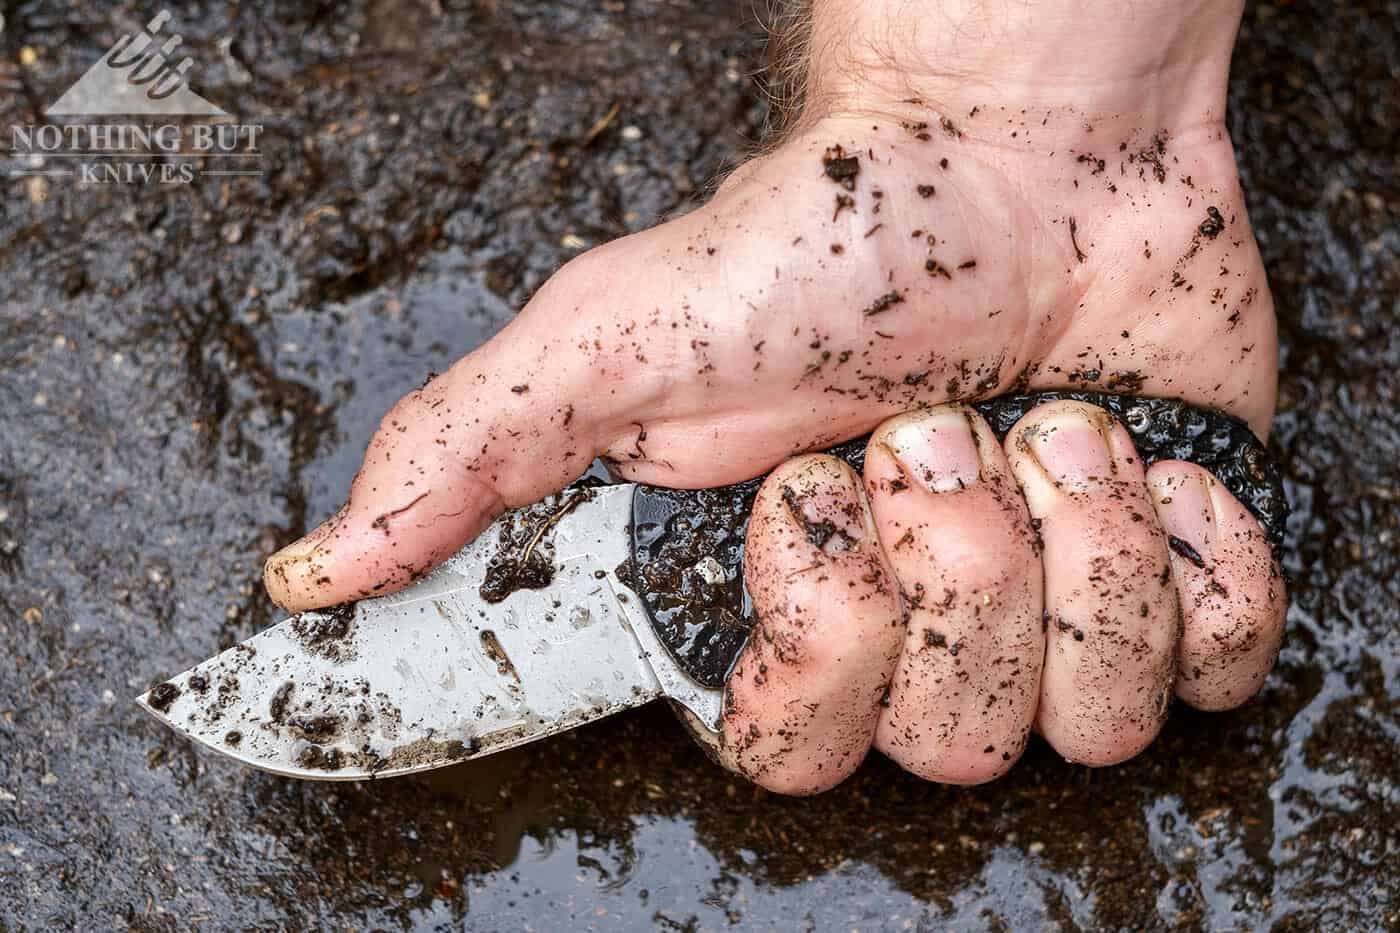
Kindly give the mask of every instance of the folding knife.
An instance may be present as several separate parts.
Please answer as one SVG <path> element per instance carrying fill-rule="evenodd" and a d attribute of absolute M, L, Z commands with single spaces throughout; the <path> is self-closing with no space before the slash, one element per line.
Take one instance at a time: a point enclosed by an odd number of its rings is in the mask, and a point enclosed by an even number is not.
<path fill-rule="evenodd" d="M 576 484 L 534 506 L 508 512 L 474 541 L 420 581 L 393 595 L 294 616 L 144 693 L 136 702 L 178 732 L 247 766 L 312 780 L 361 780 L 409 774 L 493 754 L 665 696 L 686 709 L 705 727 L 719 731 L 724 681 L 746 640 L 753 616 L 742 581 L 742 547 L 750 508 L 760 479 L 714 490 L 669 490 L 636 485 Z M 1232 417 L 1175 401 L 1063 391 L 1001 397 L 975 405 L 1000 436 L 1041 401 L 1075 399 L 1101 405 L 1125 424 L 1145 461 L 1185 458 L 1209 469 L 1255 514 L 1277 548 L 1288 510 L 1278 469 L 1246 425 Z M 865 442 L 853 441 L 831 450 L 860 469 Z"/>

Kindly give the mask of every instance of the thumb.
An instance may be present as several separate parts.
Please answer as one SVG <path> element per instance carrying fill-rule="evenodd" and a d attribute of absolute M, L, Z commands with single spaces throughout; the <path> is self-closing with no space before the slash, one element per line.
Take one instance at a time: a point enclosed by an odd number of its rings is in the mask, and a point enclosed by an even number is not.
<path fill-rule="evenodd" d="M 488 343 L 398 402 L 384 418 L 369 445 L 346 504 L 326 522 L 268 559 L 263 580 L 272 599 L 288 610 L 298 611 L 391 593 L 415 581 L 479 534 L 506 508 L 536 502 L 584 473 L 598 449 L 598 438 L 610 408 L 622 404 L 618 378 L 592 349 L 598 345 L 583 330 L 586 317 L 569 301 L 579 276 L 567 267 L 548 282 L 524 311 Z"/>

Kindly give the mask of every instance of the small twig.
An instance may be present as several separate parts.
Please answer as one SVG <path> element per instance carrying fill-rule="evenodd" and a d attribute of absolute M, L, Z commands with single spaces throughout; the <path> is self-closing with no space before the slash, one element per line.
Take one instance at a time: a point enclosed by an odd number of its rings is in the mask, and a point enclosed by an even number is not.
<path fill-rule="evenodd" d="M 1082 251 L 1077 242 L 1077 220 L 1073 217 L 1069 217 L 1068 220 L 1071 242 L 1075 252 L 1077 262 L 1083 263 L 1087 255 Z"/>
<path fill-rule="evenodd" d="M 580 141 L 581 147 L 587 147 L 612 123 L 620 111 L 621 101 L 614 101 L 606 113 L 588 129 Z"/>
<path fill-rule="evenodd" d="M 575 508 L 587 497 L 582 493 L 575 493 L 554 513 L 544 522 L 540 526 L 532 537 L 523 553 L 519 563 L 523 567 L 527 565 L 532 554 L 545 532 L 555 525 L 563 517 Z"/>

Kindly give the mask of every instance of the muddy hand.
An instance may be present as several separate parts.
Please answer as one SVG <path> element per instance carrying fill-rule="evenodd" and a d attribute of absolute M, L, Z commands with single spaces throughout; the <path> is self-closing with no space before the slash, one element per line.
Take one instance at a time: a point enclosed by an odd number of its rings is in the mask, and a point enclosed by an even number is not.
<path fill-rule="evenodd" d="M 1061 400 L 1036 407 L 1013 427 L 1002 444 L 980 415 L 965 405 L 946 405 L 892 419 L 877 429 L 866 451 L 863 483 L 845 463 L 826 455 L 790 459 L 766 479 L 757 496 L 746 542 L 745 579 L 759 620 L 728 681 L 722 733 L 709 743 L 721 761 L 773 790 L 798 794 L 825 789 L 845 778 L 873 746 L 922 778 L 951 783 L 976 783 L 998 777 L 1018 758 L 1033 727 L 1070 760 L 1102 766 L 1132 757 L 1155 737 L 1173 693 L 1201 709 L 1229 709 L 1257 691 L 1278 650 L 1284 594 L 1268 541 L 1248 511 L 1204 469 L 1169 460 L 1146 470 L 1124 427 L 1092 404 Z"/>
<path fill-rule="evenodd" d="M 1120 430 L 1083 406 L 1062 402 L 1031 413 L 1001 448 L 967 410 L 940 404 L 1022 388 L 1070 386 L 1175 397 L 1236 413 L 1265 437 L 1274 403 L 1277 356 L 1273 309 L 1223 124 L 1225 81 L 1240 5 L 1149 0 L 1108 14 L 1088 4 L 821 0 L 788 47 L 817 51 L 785 66 L 803 102 L 783 145 L 737 169 L 703 209 L 570 261 L 498 337 L 398 404 L 384 419 L 341 512 L 268 562 L 266 585 L 277 602 L 295 610 L 381 594 L 405 586 L 479 533 L 502 508 L 533 502 L 580 474 L 596 454 L 610 458 L 625 477 L 663 486 L 710 487 L 761 474 L 791 456 L 881 427 L 863 484 L 821 457 L 784 463 L 761 494 L 747 557 L 761 624 L 731 682 L 723 754 L 729 763 L 773 788 L 807 792 L 836 784 L 874 744 L 920 775 L 947 781 L 984 781 L 1010 766 L 1034 723 L 1064 755 L 1094 764 L 1123 760 L 1152 740 L 1172 691 L 1205 709 L 1233 706 L 1257 689 L 1277 645 L 1284 596 L 1262 534 L 1223 488 L 1194 466 L 1162 462 L 1145 475 Z"/>

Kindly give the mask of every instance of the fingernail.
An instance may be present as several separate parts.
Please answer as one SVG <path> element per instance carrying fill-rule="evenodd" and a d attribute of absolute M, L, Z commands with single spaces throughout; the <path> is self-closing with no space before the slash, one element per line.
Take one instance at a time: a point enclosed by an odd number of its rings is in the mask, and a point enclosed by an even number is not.
<path fill-rule="evenodd" d="M 828 553 L 852 550 L 866 537 L 868 518 L 858 482 L 848 468 L 823 458 L 813 460 L 781 487 L 781 496 L 792 521 L 811 545 Z"/>
<path fill-rule="evenodd" d="M 329 537 L 344 515 L 344 506 L 329 518 L 299 539 L 287 545 L 269 557 L 267 564 L 280 563 L 305 558 L 311 555 Z"/>
<path fill-rule="evenodd" d="M 320 541 L 308 535 L 288 545 L 271 555 L 268 559 L 268 563 L 280 563 L 303 558 L 310 555 L 317 547 Z"/>
<path fill-rule="evenodd" d="M 1091 489 L 1117 472 L 1114 460 L 1099 419 L 1076 408 L 1054 412 L 1021 433 L 1030 452 L 1053 481 L 1060 487 L 1075 490 Z"/>
<path fill-rule="evenodd" d="M 907 415 L 887 436 L 887 444 L 904 468 L 905 472 L 931 492 L 942 493 L 963 489 L 978 482 L 980 478 L 981 459 L 967 414 L 958 407 L 944 406 L 923 413 Z"/>
<path fill-rule="evenodd" d="M 1216 537 L 1216 520 L 1214 506 L 1207 478 L 1197 470 L 1183 470 L 1179 472 L 1164 472 L 1149 477 L 1149 488 L 1163 530 L 1171 537 L 1184 544 L 1185 548 L 1173 542 L 1173 548 L 1184 556 L 1206 558 Z"/>

